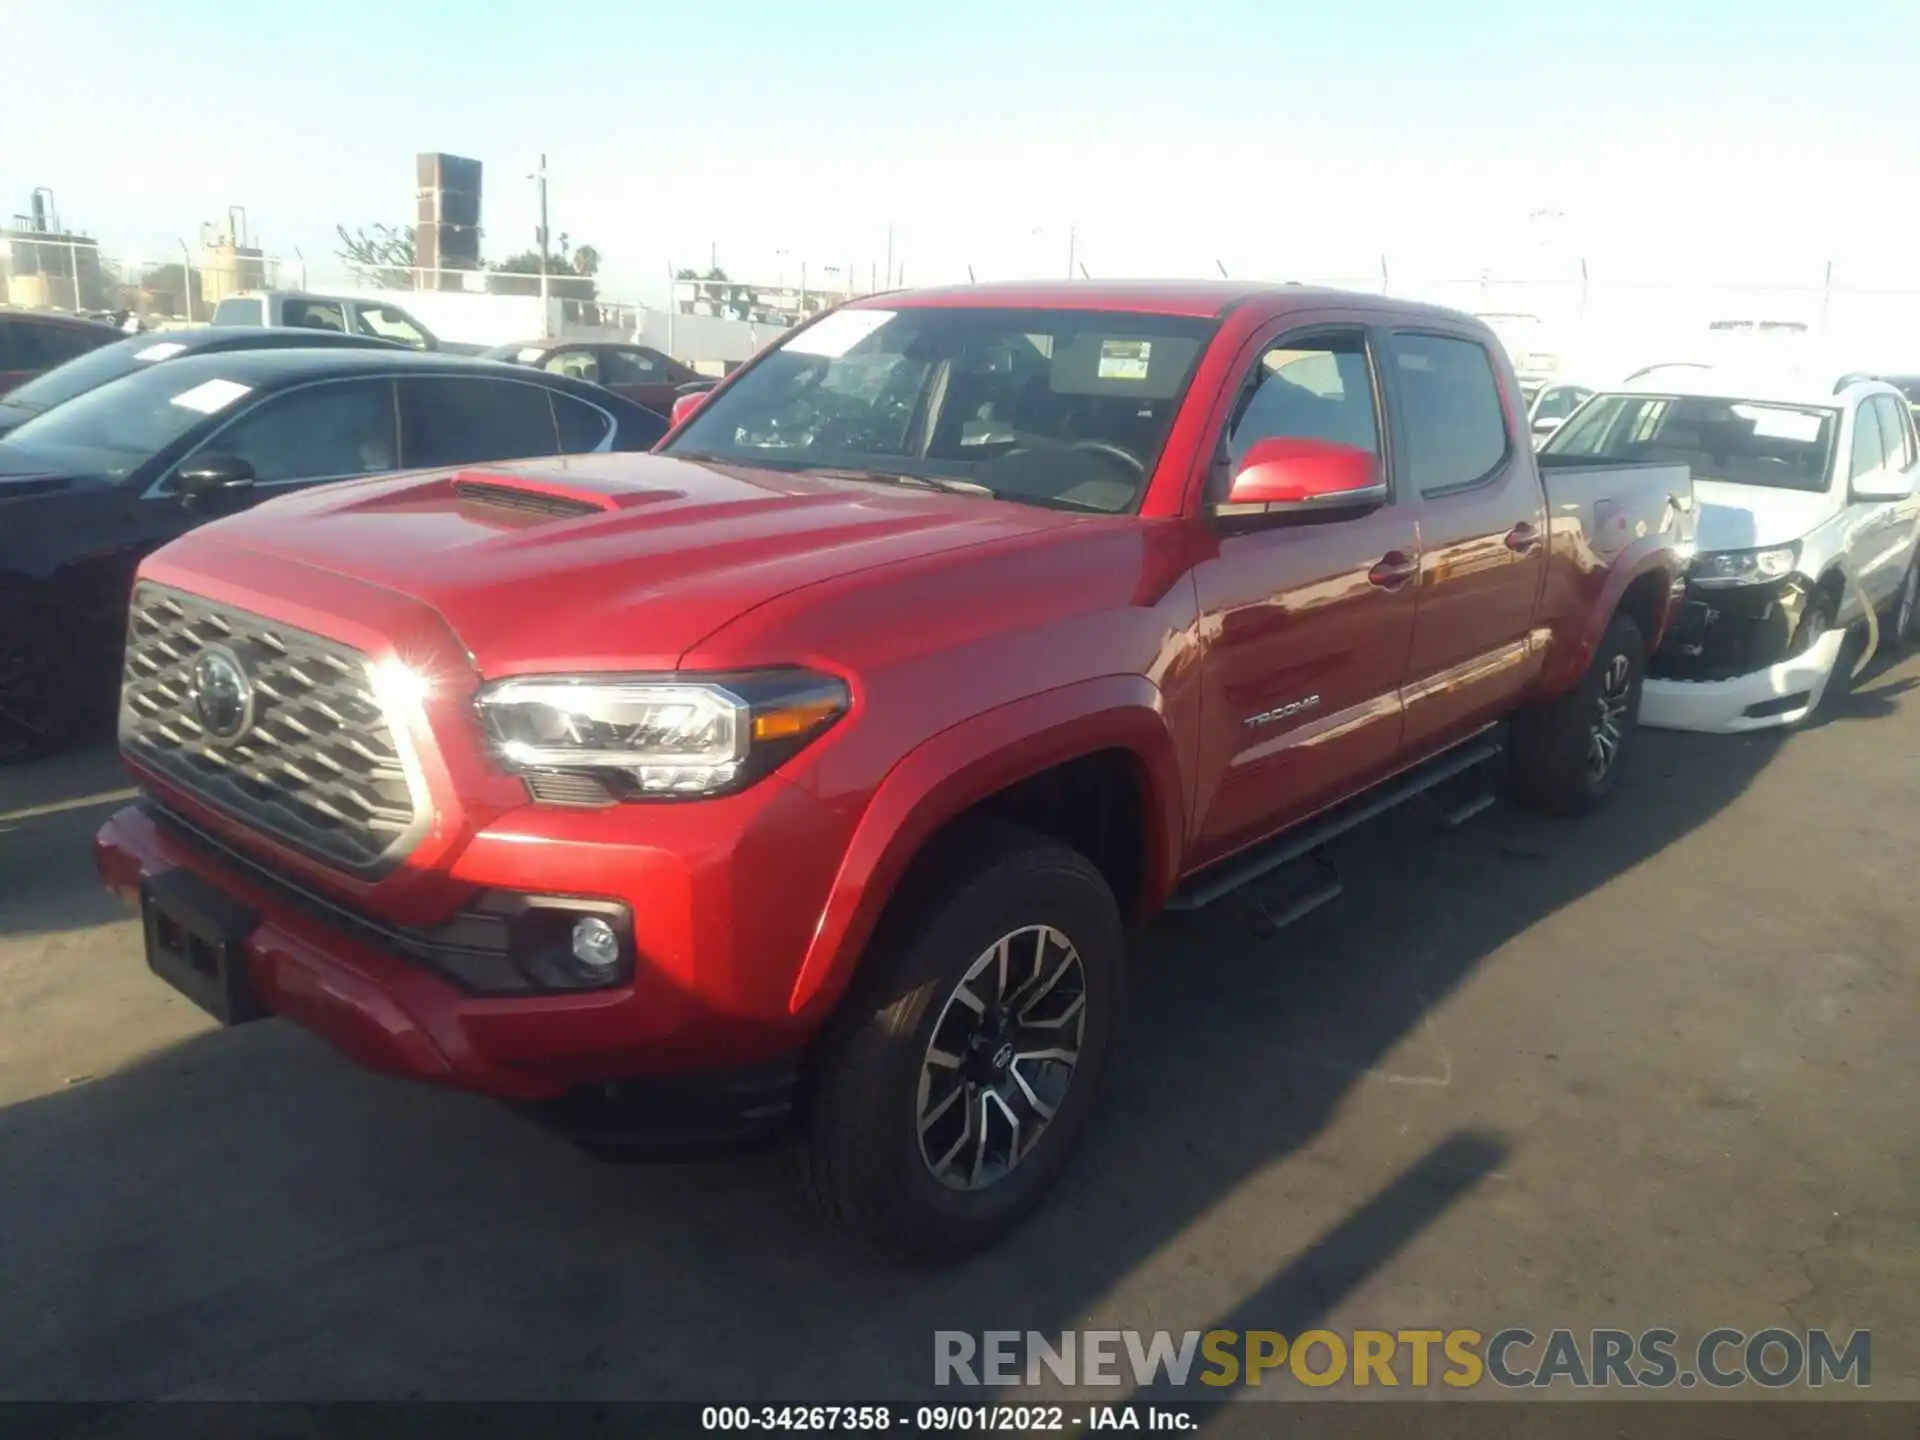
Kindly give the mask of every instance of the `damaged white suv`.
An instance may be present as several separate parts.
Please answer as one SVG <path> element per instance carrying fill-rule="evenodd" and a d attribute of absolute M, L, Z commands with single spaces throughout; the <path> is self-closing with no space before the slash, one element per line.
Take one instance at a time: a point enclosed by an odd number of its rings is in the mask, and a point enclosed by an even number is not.
<path fill-rule="evenodd" d="M 1817 707 L 1841 657 L 1847 630 L 1864 624 L 1880 649 L 1905 643 L 1913 636 L 1920 586 L 1915 554 L 1920 528 L 1920 448 L 1907 399 L 1890 384 L 1847 376 L 1837 385 L 1802 378 L 1756 382 L 1704 367 L 1678 378 L 1671 372 L 1593 395 L 1542 447 L 1542 463 L 1638 462 L 1688 465 L 1695 485 L 1698 551 L 1687 576 L 1686 602 L 1646 673 L 1641 722 L 1722 733 L 1795 723 Z"/>

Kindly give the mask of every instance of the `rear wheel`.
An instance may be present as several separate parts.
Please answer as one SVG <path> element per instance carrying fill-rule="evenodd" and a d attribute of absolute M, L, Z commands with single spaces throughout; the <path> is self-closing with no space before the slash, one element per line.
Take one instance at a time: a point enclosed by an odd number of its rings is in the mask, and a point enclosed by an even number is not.
<path fill-rule="evenodd" d="M 1028 831 L 996 824 L 977 828 L 939 858 L 945 882 L 899 904 L 868 960 L 869 970 L 818 1061 L 799 1161 L 812 1197 L 829 1222 L 893 1259 L 933 1263 L 975 1252 L 1009 1232 L 1045 1197 L 1090 1121 L 1096 1083 L 1117 1025 L 1123 995 L 1124 937 L 1118 907 L 1103 877 L 1084 856 Z"/>
<path fill-rule="evenodd" d="M 1510 763 L 1515 791 L 1523 801 L 1553 813 L 1572 814 L 1590 810 L 1614 790 L 1638 719 L 1645 659 L 1644 639 L 1634 618 L 1621 613 L 1611 620 L 1586 674 L 1569 691 L 1518 713 L 1513 722 Z"/>

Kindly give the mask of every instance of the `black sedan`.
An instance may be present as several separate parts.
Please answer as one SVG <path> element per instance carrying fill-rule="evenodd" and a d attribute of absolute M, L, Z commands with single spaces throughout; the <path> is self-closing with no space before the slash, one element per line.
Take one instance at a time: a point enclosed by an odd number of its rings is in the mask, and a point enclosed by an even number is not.
<path fill-rule="evenodd" d="M 86 392 L 29 421 L 0 441 L 0 759 L 15 759 L 53 749 L 111 709 L 132 576 L 144 555 L 200 523 L 296 488 L 393 471 L 592 451 L 649 449 L 668 428 L 665 418 L 590 384 L 494 362 L 397 350 L 282 348 L 170 359 Z"/>
<path fill-rule="evenodd" d="M 98 347 L 45 372 L 0 397 L 0 435 L 5 435 L 45 411 L 107 383 L 159 363 L 194 355 L 267 348 L 345 348 L 407 351 L 409 347 L 378 337 L 282 328 L 234 327 L 148 332 Z"/>

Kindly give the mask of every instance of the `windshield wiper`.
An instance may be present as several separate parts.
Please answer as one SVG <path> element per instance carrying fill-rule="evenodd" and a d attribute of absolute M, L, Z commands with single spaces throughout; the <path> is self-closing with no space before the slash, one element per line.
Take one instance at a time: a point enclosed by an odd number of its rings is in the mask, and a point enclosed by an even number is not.
<path fill-rule="evenodd" d="M 815 475 L 832 479 L 921 487 L 941 492 L 997 497 L 998 491 L 974 481 L 912 473 L 815 463 L 800 457 L 772 455 L 722 455 L 708 451 L 676 449 L 662 452 L 672 458 L 708 463 L 774 470 L 784 473 Z"/>
<path fill-rule="evenodd" d="M 944 493 L 966 494 L 993 497 L 998 493 L 986 485 L 972 481 L 910 473 L 888 471 L 806 466 L 806 473 L 817 474 L 829 478 L 923 487 Z"/>

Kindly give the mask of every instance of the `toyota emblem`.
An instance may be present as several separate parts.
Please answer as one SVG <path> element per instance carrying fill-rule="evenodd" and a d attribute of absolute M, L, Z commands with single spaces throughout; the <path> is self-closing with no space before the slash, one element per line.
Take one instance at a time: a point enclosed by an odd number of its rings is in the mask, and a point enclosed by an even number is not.
<path fill-rule="evenodd" d="M 246 733 L 254 719 L 254 688 L 238 657 L 224 646 L 209 646 L 196 657 L 191 670 L 193 708 L 206 738 L 211 742 L 222 744 L 231 743 Z"/>

